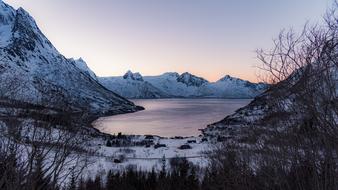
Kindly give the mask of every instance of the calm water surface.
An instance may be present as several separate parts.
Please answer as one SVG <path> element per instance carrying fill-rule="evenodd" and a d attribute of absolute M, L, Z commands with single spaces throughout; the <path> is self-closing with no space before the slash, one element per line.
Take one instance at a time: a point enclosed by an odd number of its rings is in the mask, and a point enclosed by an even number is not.
<path fill-rule="evenodd" d="M 248 104 L 252 100 L 244 99 L 246 100 L 240 99 L 151 99 L 149 100 L 132 100 L 135 104 L 145 107 L 144 111 L 134 113 L 105 117 L 100 118 L 94 122 L 94 126 L 101 131 L 106 133 L 115 134 L 121 132 L 124 134 L 134 134 L 139 135 L 150 134 L 168 137 L 175 136 L 192 136 L 199 135 L 200 133 L 199 129 L 205 128 L 207 125 L 220 120 L 226 116 L 234 112 L 235 110 Z"/>

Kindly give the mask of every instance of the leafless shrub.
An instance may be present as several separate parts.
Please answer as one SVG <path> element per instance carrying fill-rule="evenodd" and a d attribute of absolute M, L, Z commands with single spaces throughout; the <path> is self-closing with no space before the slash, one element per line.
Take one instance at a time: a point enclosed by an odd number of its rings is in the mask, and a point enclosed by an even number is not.
<path fill-rule="evenodd" d="M 0 187 L 3 189 L 56 189 L 72 176 L 77 178 L 81 173 L 83 169 L 87 166 L 87 154 L 77 152 L 81 137 L 72 131 L 68 131 L 63 129 L 59 129 L 48 122 L 35 120 L 29 122 L 17 118 L 13 118 L 3 123 L 1 128 L 0 147 L 0 167 L 4 173 L 0 174 Z"/>

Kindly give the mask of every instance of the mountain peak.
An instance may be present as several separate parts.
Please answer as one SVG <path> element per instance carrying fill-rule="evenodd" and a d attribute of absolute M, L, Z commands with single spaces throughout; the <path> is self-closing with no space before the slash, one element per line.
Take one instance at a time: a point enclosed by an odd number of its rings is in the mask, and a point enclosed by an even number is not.
<path fill-rule="evenodd" d="M 74 61 L 75 65 L 83 72 L 87 75 L 91 77 L 96 80 L 97 80 L 97 77 L 95 73 L 90 69 L 85 61 L 80 57 L 80 58 L 76 60 L 72 58 L 69 60 Z"/>
<path fill-rule="evenodd" d="M 123 78 L 126 79 L 139 81 L 143 81 L 143 77 L 142 76 L 139 72 L 133 73 L 133 72 L 129 70 L 124 74 Z"/>
<path fill-rule="evenodd" d="M 0 41 L 0 47 L 4 47 L 8 45 L 12 36 L 12 31 L 11 33 L 14 24 L 16 13 L 14 9 L 10 6 L 6 4 L 0 0 Z"/>
<path fill-rule="evenodd" d="M 56 49 L 40 30 L 35 21 L 33 17 L 31 17 L 29 13 L 22 8 L 14 9 L 10 6 L 2 2 L 1 1 L 0 8 L 0 36 L 1 34 L 0 42 L 0 47 L 6 47 L 8 52 L 13 56 L 18 56 L 22 59 L 24 59 L 24 55 L 29 51 L 38 51 L 57 56 L 59 53 Z"/>
<path fill-rule="evenodd" d="M 20 6 L 17 10 L 17 12 L 27 16 L 30 16 L 28 12 L 24 9 L 21 7 Z"/>
<path fill-rule="evenodd" d="M 177 82 L 180 82 L 186 84 L 188 86 L 194 86 L 198 87 L 206 83 L 208 83 L 208 81 L 203 78 L 199 77 L 196 76 L 188 72 L 186 72 L 182 73 L 177 79 Z"/>
<path fill-rule="evenodd" d="M 185 72 L 180 75 L 182 76 L 194 76 L 194 75 L 188 72 Z"/>
<path fill-rule="evenodd" d="M 17 18 L 19 16 L 21 24 L 25 24 L 23 25 L 31 27 L 37 30 L 39 30 L 39 29 L 34 18 L 24 9 L 20 7 L 16 10 L 16 14 Z"/>
<path fill-rule="evenodd" d="M 14 8 L 13 8 L 10 6 L 6 4 L 0 0 L 0 23 L 3 24 L 9 24 L 9 22 L 13 21 L 15 16 L 15 12 Z"/>
<path fill-rule="evenodd" d="M 166 72 L 162 74 L 163 76 L 176 77 L 176 78 L 180 76 L 179 75 L 177 72 Z"/>
<path fill-rule="evenodd" d="M 81 56 L 80 58 L 75 61 L 81 62 L 85 62 Z"/>
<path fill-rule="evenodd" d="M 229 75 L 225 75 L 224 77 L 218 80 L 219 81 L 235 81 L 239 80 L 243 81 L 244 80 L 234 77 L 233 77 Z"/>

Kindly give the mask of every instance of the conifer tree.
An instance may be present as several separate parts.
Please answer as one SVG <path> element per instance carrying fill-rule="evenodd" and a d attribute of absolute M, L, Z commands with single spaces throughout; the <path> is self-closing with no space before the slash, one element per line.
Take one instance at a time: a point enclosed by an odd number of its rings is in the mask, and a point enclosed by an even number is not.
<path fill-rule="evenodd" d="M 70 181 L 68 186 L 68 190 L 76 190 L 77 186 L 76 188 L 76 178 L 75 173 L 72 173 L 71 176 Z"/>
<path fill-rule="evenodd" d="M 32 188 L 35 189 L 43 189 L 47 187 L 47 180 L 46 183 L 44 179 L 43 168 L 43 162 L 42 157 L 40 152 L 36 157 L 35 160 L 35 164 L 34 169 L 32 175 Z"/>

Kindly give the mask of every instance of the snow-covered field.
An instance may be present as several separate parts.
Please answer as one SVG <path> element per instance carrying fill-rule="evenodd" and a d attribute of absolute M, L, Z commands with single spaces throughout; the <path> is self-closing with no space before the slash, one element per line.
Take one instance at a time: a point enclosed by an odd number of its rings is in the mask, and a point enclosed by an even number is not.
<path fill-rule="evenodd" d="M 92 150 L 96 151 L 96 156 L 89 157 L 89 163 L 90 163 L 83 173 L 86 176 L 95 177 L 96 174 L 105 175 L 110 170 L 121 171 L 127 168 L 132 167 L 137 170 L 150 171 L 154 168 L 156 172 L 160 170 L 163 162 L 163 158 L 165 158 L 167 167 L 169 167 L 170 159 L 179 157 L 180 158 L 186 158 L 194 164 L 204 168 L 208 164 L 207 157 L 207 152 L 211 147 L 210 143 L 206 141 L 202 142 L 202 137 L 192 137 L 180 139 L 168 138 L 154 137 L 153 142 L 156 144 L 165 144 L 167 147 L 154 148 L 154 145 L 149 147 L 143 146 L 133 146 L 111 147 L 107 147 L 105 141 L 99 140 L 99 139 L 92 141 L 91 148 Z M 143 136 L 134 136 L 135 141 L 142 141 L 147 137 Z M 182 150 L 178 148 L 182 145 L 190 145 L 191 149 Z M 196 141 L 196 143 L 188 143 L 188 141 Z M 122 163 L 116 163 L 118 159 Z"/>

